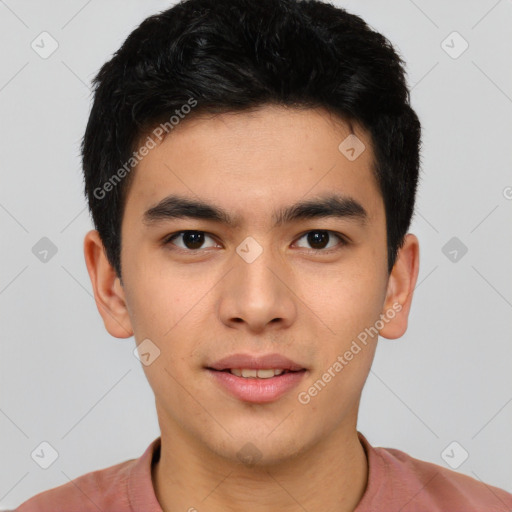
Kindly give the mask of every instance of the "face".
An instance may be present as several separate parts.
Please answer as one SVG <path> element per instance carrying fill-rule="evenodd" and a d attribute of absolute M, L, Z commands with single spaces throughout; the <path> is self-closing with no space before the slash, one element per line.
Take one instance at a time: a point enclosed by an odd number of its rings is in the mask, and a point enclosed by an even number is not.
<path fill-rule="evenodd" d="M 104 321 L 112 334 L 121 336 L 111 318 L 124 325 L 145 348 L 147 365 L 142 365 L 154 393 L 162 435 L 177 436 L 233 461 L 242 454 L 269 463 L 283 460 L 333 436 L 342 436 L 355 427 L 360 396 L 373 359 L 377 339 L 376 330 L 389 330 L 389 338 L 403 332 L 415 264 L 410 265 L 394 280 L 387 275 L 385 207 L 372 171 L 373 153 L 369 136 L 355 125 L 355 135 L 366 149 L 356 158 L 343 141 L 351 134 L 346 124 L 320 110 L 298 110 L 266 106 L 256 111 L 195 118 L 182 123 L 139 163 L 127 198 L 122 225 L 122 287 L 117 279 L 112 288 L 119 298 Z M 179 200 L 207 204 L 181 207 Z M 271 378 L 268 369 L 287 370 Z M 236 375 L 238 369 L 248 369 L 250 377 Z M 265 370 L 253 377 L 258 368 Z"/>

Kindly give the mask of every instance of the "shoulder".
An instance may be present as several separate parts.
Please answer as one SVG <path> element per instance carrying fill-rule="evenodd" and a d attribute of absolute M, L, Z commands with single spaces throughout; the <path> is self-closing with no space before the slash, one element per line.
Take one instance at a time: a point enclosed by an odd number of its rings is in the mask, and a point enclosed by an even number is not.
<path fill-rule="evenodd" d="M 130 470 L 137 459 L 133 459 L 99 470 L 90 472 L 80 476 L 62 485 L 42 492 L 32 497 L 17 508 L 17 512 L 56 512 L 60 511 L 73 512 L 96 512 L 100 510 L 110 510 L 113 505 L 116 511 L 122 512 L 131 510 L 127 495 L 126 488 Z"/>
<path fill-rule="evenodd" d="M 402 451 L 392 448 L 371 447 L 367 441 L 363 440 L 369 459 L 369 489 L 368 503 L 376 504 L 380 501 L 406 512 L 429 510 L 431 512 L 445 511 L 456 512 L 512 512 L 512 494 L 474 478 L 436 464 L 417 459 Z"/>
<path fill-rule="evenodd" d="M 417 459 L 399 450 L 390 448 L 376 448 L 380 455 L 391 471 L 399 477 L 403 477 L 408 484 L 410 491 L 415 490 L 420 500 L 422 494 L 441 510 L 447 510 L 447 504 L 453 503 L 465 512 L 473 510 L 477 511 L 491 511 L 512 510 L 512 494 L 477 479 L 436 464 Z"/>

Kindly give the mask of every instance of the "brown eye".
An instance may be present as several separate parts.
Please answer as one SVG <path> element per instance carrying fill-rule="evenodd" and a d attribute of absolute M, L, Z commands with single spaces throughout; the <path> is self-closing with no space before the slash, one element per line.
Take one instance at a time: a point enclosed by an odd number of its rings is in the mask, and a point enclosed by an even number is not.
<path fill-rule="evenodd" d="M 212 247 L 216 247 L 215 241 L 213 241 L 213 238 L 201 231 L 195 231 L 190 230 L 177 233 L 168 238 L 165 243 L 175 245 L 181 249 L 193 251 L 198 249 Z M 211 239 L 214 244 L 207 247 L 202 247 L 206 239 Z M 181 243 L 181 244 L 173 242 L 178 239 Z"/>
<path fill-rule="evenodd" d="M 345 240 L 341 236 L 336 234 L 331 231 L 325 230 L 312 230 L 302 236 L 299 240 L 306 239 L 307 243 L 309 244 L 311 249 L 321 251 L 325 249 L 331 249 L 335 247 L 341 243 L 341 245 L 345 245 Z"/>

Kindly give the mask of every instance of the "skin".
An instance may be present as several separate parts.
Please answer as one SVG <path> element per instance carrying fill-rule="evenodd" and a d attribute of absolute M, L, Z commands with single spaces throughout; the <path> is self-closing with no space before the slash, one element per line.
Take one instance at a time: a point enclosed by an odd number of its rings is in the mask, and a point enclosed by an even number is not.
<path fill-rule="evenodd" d="M 404 334 L 419 268 L 419 245 L 416 236 L 408 234 L 390 276 L 387 271 L 385 215 L 383 201 L 372 172 L 373 154 L 369 135 L 356 124 L 354 132 L 367 148 L 355 161 L 349 161 L 337 148 L 350 132 L 346 124 L 321 109 L 298 110 L 266 105 L 256 111 L 195 118 L 184 121 L 139 163 L 128 196 L 122 224 L 122 283 L 107 260 L 98 233 L 90 230 L 84 241 L 85 258 L 99 311 L 110 334 L 121 339 L 134 335 L 137 344 L 148 337 L 162 351 L 152 364 L 142 367 L 153 390 L 162 437 L 161 456 L 152 473 L 156 496 L 165 512 L 185 511 L 193 507 L 199 511 L 353 511 L 365 491 L 368 475 L 367 459 L 356 430 L 359 399 L 373 360 L 378 337 L 369 338 L 367 345 L 307 404 L 299 403 L 297 393 L 308 389 L 346 351 L 357 336 L 398 303 L 402 309 L 380 329 L 379 335 L 392 340 Z M 227 355 L 240 352 L 254 354 L 278 352 L 308 368 L 299 387 L 273 402 L 254 405 L 234 398 L 217 385 L 203 366 Z M 336 191 L 356 199 L 369 214 L 365 224 L 349 218 L 306 219 L 273 227 L 272 210 Z M 241 220 L 236 229 L 208 220 L 181 219 L 167 220 L 149 226 L 143 223 L 142 213 L 172 192 L 216 204 Z M 315 229 L 344 234 L 351 242 L 344 246 L 333 235 L 327 248 L 315 250 L 305 235 Z M 166 245 L 165 236 L 185 230 L 205 231 L 204 249 L 188 249 L 181 236 Z M 253 263 L 246 263 L 235 250 L 248 235 L 256 239 L 264 251 Z M 246 443 L 253 443 L 262 457 L 252 465 L 243 464 L 236 455 Z"/>

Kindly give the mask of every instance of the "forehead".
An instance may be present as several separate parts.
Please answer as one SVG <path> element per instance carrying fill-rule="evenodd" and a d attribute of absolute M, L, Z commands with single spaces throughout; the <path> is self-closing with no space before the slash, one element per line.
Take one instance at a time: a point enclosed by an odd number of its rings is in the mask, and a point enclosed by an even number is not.
<path fill-rule="evenodd" d="M 238 218 L 257 212 L 260 217 L 268 214 L 269 221 L 273 219 L 274 206 L 281 206 L 330 192 L 352 198 L 364 204 L 370 218 L 382 202 L 374 174 L 374 158 L 370 136 L 358 125 L 352 125 L 352 131 L 348 124 L 322 109 L 296 109 L 273 106 L 265 106 L 256 110 L 212 115 L 198 115 L 184 120 L 148 153 L 136 167 L 128 195 L 125 211 L 136 209 L 139 216 L 170 194 L 179 194 L 225 206 L 227 210 L 232 209 Z"/>

